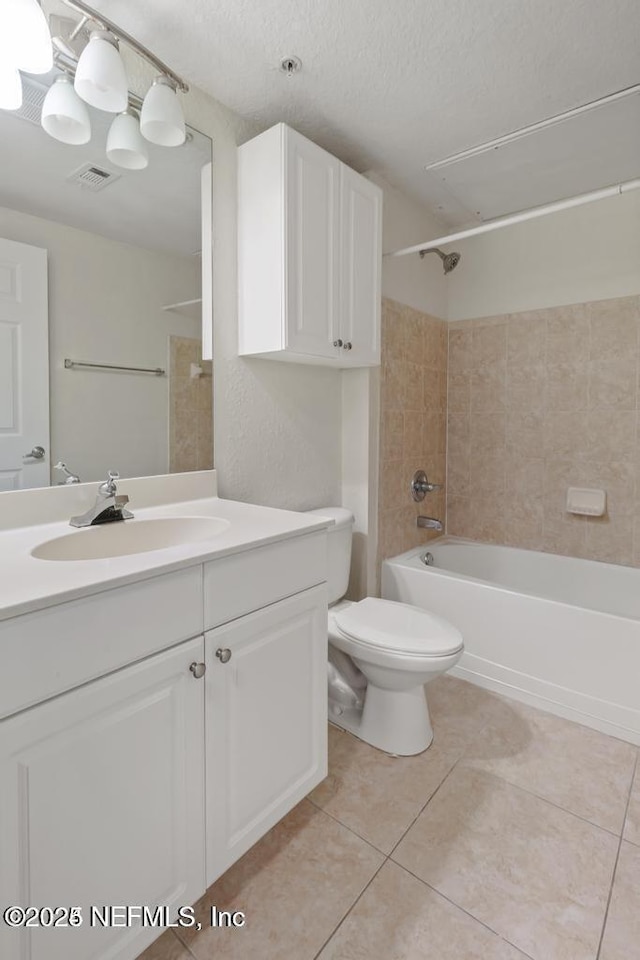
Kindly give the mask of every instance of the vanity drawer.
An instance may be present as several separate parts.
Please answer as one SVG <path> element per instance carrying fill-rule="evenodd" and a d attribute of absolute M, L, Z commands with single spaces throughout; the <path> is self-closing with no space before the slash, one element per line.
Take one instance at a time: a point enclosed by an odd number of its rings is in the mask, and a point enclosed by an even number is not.
<path fill-rule="evenodd" d="M 202 566 L 195 566 L 4 621 L 0 623 L 0 717 L 4 717 L 203 632 L 202 609 Z"/>
<path fill-rule="evenodd" d="M 326 581 L 327 577 L 327 540 L 325 530 L 286 540 L 206 563 L 204 567 L 204 629 L 208 630 Z"/>

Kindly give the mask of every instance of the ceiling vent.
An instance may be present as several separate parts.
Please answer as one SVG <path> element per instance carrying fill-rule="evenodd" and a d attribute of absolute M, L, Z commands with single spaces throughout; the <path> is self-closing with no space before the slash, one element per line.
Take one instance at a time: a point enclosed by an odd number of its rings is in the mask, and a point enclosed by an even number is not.
<path fill-rule="evenodd" d="M 48 86 L 38 82 L 22 74 L 23 103 L 19 109 L 13 112 L 14 116 L 40 126 L 42 107 L 46 95 L 48 91 Z"/>
<path fill-rule="evenodd" d="M 97 192 L 103 189 L 107 186 L 120 178 L 120 175 L 110 172 L 99 166 L 87 162 L 67 177 L 67 181 L 78 185 L 93 192 Z"/>

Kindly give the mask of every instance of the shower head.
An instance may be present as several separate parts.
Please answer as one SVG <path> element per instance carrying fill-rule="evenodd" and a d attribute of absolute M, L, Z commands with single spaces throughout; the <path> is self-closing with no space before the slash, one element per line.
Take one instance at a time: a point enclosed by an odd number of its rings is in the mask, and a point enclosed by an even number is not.
<path fill-rule="evenodd" d="M 421 250 L 419 253 L 422 259 L 427 253 L 435 253 L 442 259 L 445 274 L 450 273 L 459 263 L 461 258 L 461 254 L 457 252 L 453 252 L 446 254 L 436 247 L 428 250 Z"/>

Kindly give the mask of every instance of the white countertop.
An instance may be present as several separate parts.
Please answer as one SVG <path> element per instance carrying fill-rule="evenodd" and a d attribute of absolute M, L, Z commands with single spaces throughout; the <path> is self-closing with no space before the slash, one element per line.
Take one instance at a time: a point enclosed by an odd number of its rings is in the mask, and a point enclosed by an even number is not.
<path fill-rule="evenodd" d="M 133 503 L 134 520 L 121 521 L 131 525 L 140 520 L 168 517 L 213 517 L 229 520 L 230 527 L 210 540 L 106 559 L 73 561 L 36 560 L 30 552 L 41 543 L 66 534 L 81 536 L 86 532 L 69 527 L 68 520 L 0 530 L 0 621 L 6 619 L 164 573 L 216 559 L 284 539 L 322 530 L 331 526 L 332 521 L 318 516 L 209 497 L 136 509 Z"/>

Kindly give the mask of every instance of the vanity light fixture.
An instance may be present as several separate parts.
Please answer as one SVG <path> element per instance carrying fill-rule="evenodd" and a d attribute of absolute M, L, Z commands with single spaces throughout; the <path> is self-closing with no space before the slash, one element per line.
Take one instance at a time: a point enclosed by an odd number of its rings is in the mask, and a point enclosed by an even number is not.
<path fill-rule="evenodd" d="M 55 66 L 59 71 L 45 98 L 41 119 L 42 128 L 54 138 L 69 145 L 86 144 L 91 138 L 91 122 L 84 103 L 117 115 L 110 129 L 107 145 L 107 155 L 112 162 L 127 169 L 144 169 L 148 164 L 148 152 L 143 138 L 154 144 L 171 147 L 183 144 L 186 138 L 184 114 L 176 92 L 188 93 L 187 83 L 143 45 L 103 15 L 80 0 L 61 0 L 79 17 L 78 22 L 53 14 L 51 20 L 56 36 L 51 37 L 47 21 L 38 0 L 2 0 L 2 12 L 9 26 L 0 37 L 0 109 L 15 110 L 20 108 L 22 101 L 20 70 L 31 73 L 47 73 Z M 155 69 L 156 76 L 144 99 L 130 92 L 125 69 L 119 49 L 123 42 Z M 141 109 L 141 124 L 137 119 Z"/>
<path fill-rule="evenodd" d="M 80 56 L 76 67 L 74 85 L 76 93 L 87 103 L 106 112 L 120 113 L 126 110 L 129 96 L 127 78 L 124 65 L 120 56 L 118 42 L 116 36 L 108 30 L 100 29 L 91 32 L 90 39 Z"/>
<path fill-rule="evenodd" d="M 37 0 L 2 0 L 3 27 L 2 58 L 4 62 L 10 62 L 16 69 L 35 74 L 49 73 L 53 65 L 53 56 L 51 38 L 45 15 Z"/>
<path fill-rule="evenodd" d="M 176 93 L 176 86 L 174 82 L 162 74 L 155 79 L 144 100 L 140 116 L 140 127 L 142 135 L 150 142 L 162 146 L 178 146 L 184 144 L 186 135 L 184 117 Z"/>
<path fill-rule="evenodd" d="M 149 162 L 147 146 L 141 135 L 138 118 L 132 110 L 128 109 L 114 119 L 109 130 L 106 147 L 107 158 L 116 166 L 130 170 L 140 170 L 146 168 Z"/>
<path fill-rule="evenodd" d="M 91 137 L 91 127 L 89 114 L 84 102 L 78 97 L 71 80 L 67 74 L 62 74 L 57 77 L 47 93 L 42 108 L 41 123 L 44 130 L 52 137 L 66 144 L 77 145 L 88 143 Z"/>
<path fill-rule="evenodd" d="M 0 64 L 0 109 L 9 110 L 16 110 L 20 108 L 22 104 L 22 87 L 20 75 L 17 69 L 5 61 Z"/>

